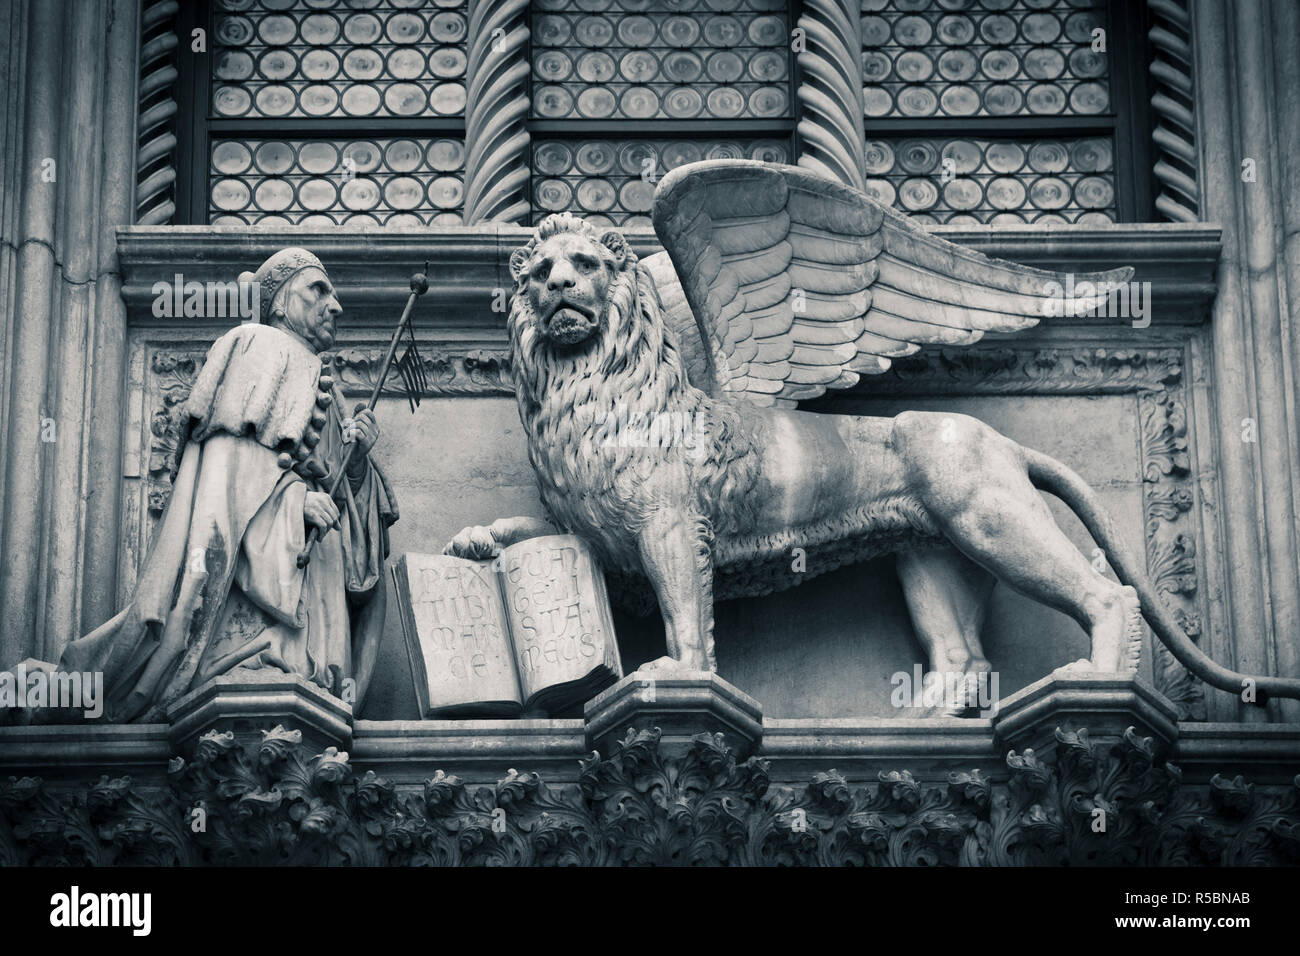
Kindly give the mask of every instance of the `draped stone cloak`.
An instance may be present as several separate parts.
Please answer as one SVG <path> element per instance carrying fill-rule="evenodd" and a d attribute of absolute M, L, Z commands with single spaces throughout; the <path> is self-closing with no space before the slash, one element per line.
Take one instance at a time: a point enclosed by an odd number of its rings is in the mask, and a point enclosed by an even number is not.
<path fill-rule="evenodd" d="M 238 667 L 271 668 L 301 676 L 361 707 L 384 626 L 386 595 L 382 572 L 389 545 L 387 528 L 397 517 L 396 501 L 380 469 L 369 459 L 359 486 L 345 476 L 336 497 L 341 523 L 318 541 L 305 570 L 295 564 L 308 536 L 302 510 L 308 490 L 326 491 L 343 460 L 340 394 L 331 386 L 329 399 L 320 399 L 321 360 L 298 338 L 277 328 L 252 324 L 233 328 L 212 346 L 185 407 L 188 433 L 171 493 L 128 607 L 100 628 L 67 647 L 60 665 L 66 671 L 103 671 L 111 720 L 160 720 L 167 705 L 210 678 Z M 321 440 L 309 451 L 302 439 L 310 428 Z"/>

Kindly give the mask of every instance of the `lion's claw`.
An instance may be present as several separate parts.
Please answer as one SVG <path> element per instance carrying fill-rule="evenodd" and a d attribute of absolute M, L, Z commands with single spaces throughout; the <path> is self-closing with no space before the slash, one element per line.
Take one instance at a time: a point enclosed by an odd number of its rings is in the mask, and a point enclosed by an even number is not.
<path fill-rule="evenodd" d="M 444 554 L 471 560 L 483 560 L 496 556 L 500 550 L 500 546 L 489 526 L 471 526 L 463 529 L 442 549 Z"/>

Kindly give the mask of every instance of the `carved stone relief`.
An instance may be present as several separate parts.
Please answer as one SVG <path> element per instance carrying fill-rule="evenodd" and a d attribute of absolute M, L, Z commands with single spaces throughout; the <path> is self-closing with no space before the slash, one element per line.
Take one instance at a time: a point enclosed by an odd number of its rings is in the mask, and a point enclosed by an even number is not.
<path fill-rule="evenodd" d="M 0 784 L 0 865 L 338 865 L 349 866 L 586 865 L 812 865 L 816 866 L 1199 865 L 1253 866 L 1300 862 L 1300 776 L 1291 787 L 1265 787 L 1215 774 L 1206 789 L 1184 781 L 1178 768 L 1157 758 L 1150 741 L 1129 731 L 1113 746 L 1092 743 L 1086 730 L 1055 731 L 1057 760 L 1047 763 L 1031 750 L 1006 754 L 1006 776 L 994 781 L 978 770 L 950 772 L 943 783 L 922 780 L 906 769 L 881 770 L 872 781 L 850 781 L 832 769 L 814 774 L 802 785 L 775 784 L 762 757 L 739 762 L 720 736 L 698 735 L 683 757 L 664 756 L 657 731 L 630 732 L 606 760 L 595 753 L 583 760 L 575 782 L 549 786 L 536 773 L 511 771 L 493 785 L 472 785 L 438 770 L 420 787 L 396 786 L 370 771 L 359 772 L 336 747 L 315 755 L 303 746 L 300 732 L 276 727 L 249 744 L 214 731 L 201 737 L 191 758 L 174 757 L 168 768 L 169 786 L 138 786 L 127 776 L 69 788 L 26 777 Z M 1099 809 L 1107 815 L 1104 833 L 1092 826 Z"/>

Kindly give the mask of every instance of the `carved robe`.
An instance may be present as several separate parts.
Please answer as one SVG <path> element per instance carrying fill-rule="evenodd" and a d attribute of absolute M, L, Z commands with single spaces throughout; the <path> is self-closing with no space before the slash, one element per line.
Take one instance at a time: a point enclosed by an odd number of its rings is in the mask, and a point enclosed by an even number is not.
<path fill-rule="evenodd" d="M 306 569 L 295 566 L 307 536 L 302 507 L 308 490 L 326 491 L 342 461 L 341 396 L 333 389 L 331 402 L 319 408 L 321 361 L 299 338 L 271 326 L 243 325 L 225 334 L 210 350 L 185 407 L 189 432 L 169 501 L 139 575 L 132 603 L 116 617 L 66 649 L 60 666 L 65 670 L 104 672 L 110 720 L 160 720 L 167 705 L 210 678 L 236 668 L 272 668 L 299 675 L 361 706 L 383 630 L 386 593 L 381 571 L 388 552 L 388 526 L 397 519 L 396 501 L 379 468 L 370 459 L 359 482 L 345 476 L 339 491 L 340 526 L 318 540 Z M 310 428 L 321 437 L 309 457 L 301 438 Z M 318 429 L 311 420 L 323 412 L 326 420 Z"/>

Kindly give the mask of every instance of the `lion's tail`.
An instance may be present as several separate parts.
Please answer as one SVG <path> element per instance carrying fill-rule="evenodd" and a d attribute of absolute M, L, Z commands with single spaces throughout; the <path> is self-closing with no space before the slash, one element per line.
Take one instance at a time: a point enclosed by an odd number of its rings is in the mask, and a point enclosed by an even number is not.
<path fill-rule="evenodd" d="M 1238 694 L 1251 682 L 1255 690 L 1255 702 L 1262 704 L 1269 695 L 1300 700 L 1300 679 L 1269 676 L 1244 675 L 1222 666 L 1207 655 L 1184 633 L 1127 547 L 1121 534 L 1095 493 L 1079 475 L 1054 458 L 1028 448 L 1024 449 L 1030 479 L 1035 486 L 1061 499 L 1074 511 L 1106 555 L 1121 582 L 1137 590 L 1144 616 L 1154 632 L 1169 649 L 1175 658 L 1197 677 L 1215 687 Z"/>

